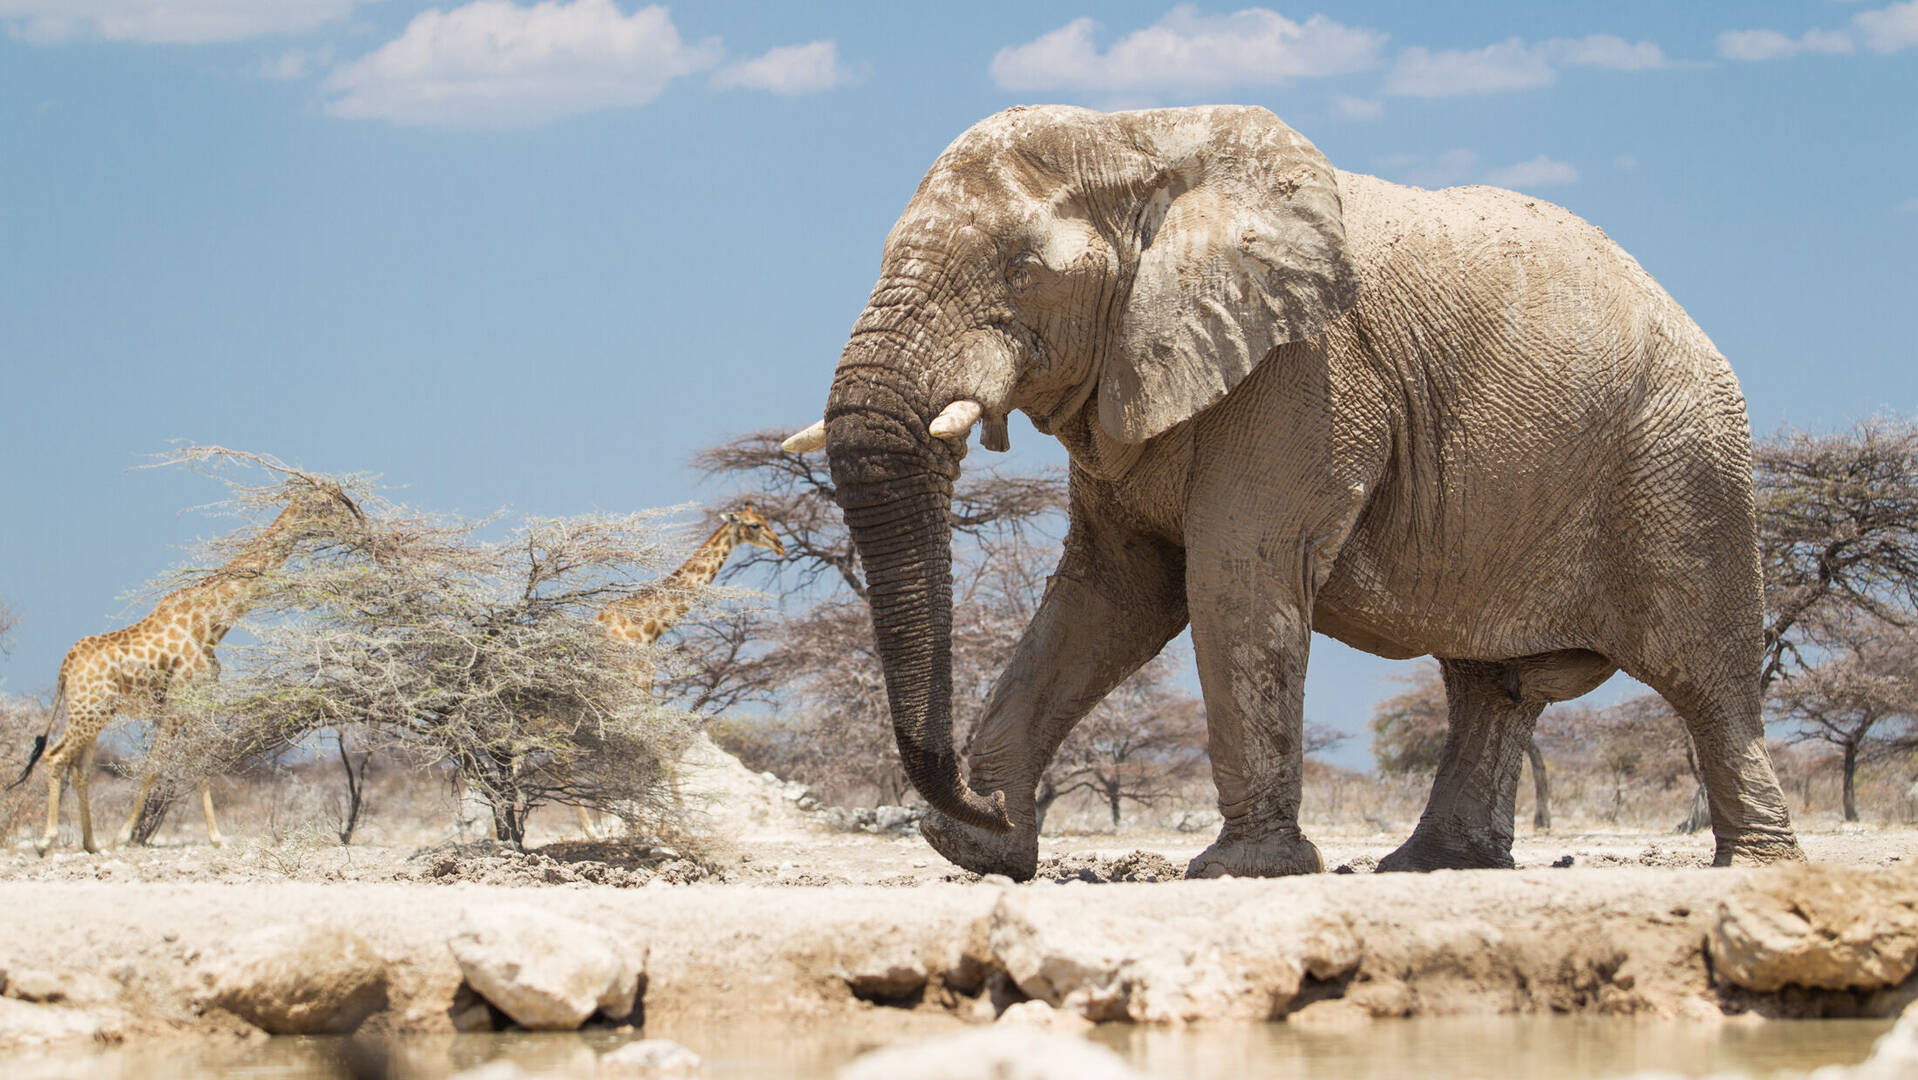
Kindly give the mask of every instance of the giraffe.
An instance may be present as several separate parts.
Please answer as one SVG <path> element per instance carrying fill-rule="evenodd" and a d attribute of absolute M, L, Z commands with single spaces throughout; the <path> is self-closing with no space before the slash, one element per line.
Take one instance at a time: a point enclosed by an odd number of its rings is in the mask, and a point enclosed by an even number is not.
<path fill-rule="evenodd" d="M 609 640 L 626 644 L 651 645 L 677 622 L 693 606 L 695 590 L 712 582 L 737 546 L 743 543 L 760 547 L 783 559 L 785 546 L 764 516 L 749 502 L 739 510 L 722 514 L 720 527 L 703 542 L 679 569 L 608 604 L 598 612 L 594 619 Z"/>
<path fill-rule="evenodd" d="M 695 590 L 711 583 L 740 544 L 762 547 L 783 559 L 786 547 L 767 519 L 749 502 L 738 510 L 721 514 L 721 525 L 673 572 L 607 604 L 594 618 L 608 641 L 625 645 L 651 645 L 693 607 Z M 590 838 L 598 833 L 592 814 L 581 806 L 578 810 L 580 826 Z M 642 661 L 635 665 L 635 677 L 651 683 L 651 667 Z"/>
<path fill-rule="evenodd" d="M 49 748 L 47 734 L 37 738 L 25 768 L 10 788 L 23 784 L 44 752 L 48 789 L 46 832 L 34 844 L 42 856 L 57 839 L 62 779 L 71 768 L 84 850 L 96 854 L 88 790 L 99 734 L 127 706 L 147 703 L 162 715 L 156 745 L 176 732 L 180 720 L 162 711 L 169 688 L 190 679 L 219 677 L 215 647 L 261 596 L 267 574 L 284 563 L 301 540 L 346 529 L 366 531 L 365 516 L 338 485 L 300 478 L 308 487 L 298 489 L 274 521 L 226 564 L 203 579 L 167 594 L 144 619 L 125 628 L 83 638 L 70 649 L 60 666 L 50 732 L 65 711 L 66 729 Z M 151 773 L 144 777 L 118 841 L 128 843 L 156 780 Z M 199 787 L 210 843 L 222 845 L 208 785 L 204 780 Z"/>

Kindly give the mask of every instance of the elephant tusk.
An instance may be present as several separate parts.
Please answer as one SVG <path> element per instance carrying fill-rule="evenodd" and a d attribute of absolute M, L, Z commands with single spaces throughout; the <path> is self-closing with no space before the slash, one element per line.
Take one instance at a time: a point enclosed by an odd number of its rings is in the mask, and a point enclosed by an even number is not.
<path fill-rule="evenodd" d="M 789 453 L 802 454 L 823 448 L 827 441 L 825 421 L 823 419 L 787 438 L 781 444 L 781 449 Z"/>
<path fill-rule="evenodd" d="M 950 403 L 929 425 L 930 434 L 938 438 L 963 440 L 983 413 L 983 406 L 976 401 L 961 399 Z"/>

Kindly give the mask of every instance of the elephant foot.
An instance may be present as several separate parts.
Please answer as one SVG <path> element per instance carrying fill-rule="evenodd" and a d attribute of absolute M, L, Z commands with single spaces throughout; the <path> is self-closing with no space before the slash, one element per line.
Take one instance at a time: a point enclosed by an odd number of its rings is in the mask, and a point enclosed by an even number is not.
<path fill-rule="evenodd" d="M 1038 858 L 1038 840 L 1036 827 L 1020 824 L 1009 834 L 995 834 L 957 822 L 937 811 L 931 811 L 920 822 L 920 833 L 940 855 L 962 868 L 981 874 L 1000 874 L 1021 882 L 1031 880 L 1036 874 Z"/>
<path fill-rule="evenodd" d="M 1449 828 L 1429 827 L 1422 823 L 1408 840 L 1378 863 L 1376 872 L 1424 872 L 1443 869 L 1511 869 L 1514 865 L 1511 853 L 1511 838 L 1485 830 L 1475 830 L 1456 825 Z"/>
<path fill-rule="evenodd" d="M 1244 835 L 1227 826 L 1218 839 L 1189 863 L 1185 875 L 1188 879 L 1232 877 L 1279 877 L 1323 872 L 1323 860 L 1316 846 L 1295 830 L 1261 836 Z"/>
<path fill-rule="evenodd" d="M 1781 837 L 1773 833 L 1717 840 L 1713 864 L 1715 867 L 1768 865 L 1775 863 L 1808 861 L 1793 836 L 1788 833 Z"/>

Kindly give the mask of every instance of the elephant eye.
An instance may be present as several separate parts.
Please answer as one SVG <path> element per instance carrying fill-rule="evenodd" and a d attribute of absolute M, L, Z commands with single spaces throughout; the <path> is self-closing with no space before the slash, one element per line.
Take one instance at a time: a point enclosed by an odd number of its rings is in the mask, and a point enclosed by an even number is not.
<path fill-rule="evenodd" d="M 1032 251 L 1022 251 L 1011 258 L 1007 264 L 1006 277 L 1009 286 L 1016 291 L 1022 291 L 1033 285 L 1035 269 L 1043 266 L 1042 260 Z"/>

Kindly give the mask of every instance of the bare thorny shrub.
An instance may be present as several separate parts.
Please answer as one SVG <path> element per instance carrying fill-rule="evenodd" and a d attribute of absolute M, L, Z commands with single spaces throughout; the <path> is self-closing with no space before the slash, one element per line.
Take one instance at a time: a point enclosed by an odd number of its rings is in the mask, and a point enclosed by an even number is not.
<path fill-rule="evenodd" d="M 423 513 L 386 502 L 362 479 L 343 482 L 366 513 L 358 531 L 323 538 L 311 551 L 266 574 L 248 624 L 256 642 L 222 649 L 224 674 L 180 687 L 167 706 L 187 718 L 182 737 L 157 745 L 149 762 L 178 791 L 206 776 L 280 758 L 326 731 L 423 769 L 450 760 L 463 782 L 491 806 L 499 839 L 520 844 L 529 813 L 546 802 L 588 807 L 653 826 L 677 812 L 667 795 L 671 769 L 690 734 L 681 713 L 656 703 L 640 673 L 661 668 L 663 659 L 640 647 L 608 643 L 592 620 L 599 607 L 661 570 L 668 527 L 659 513 L 529 520 L 515 527 Z M 286 497 L 279 487 L 236 487 L 232 502 L 242 511 L 277 507 Z M 194 561 L 217 566 L 248 539 L 245 532 L 204 545 Z"/>

